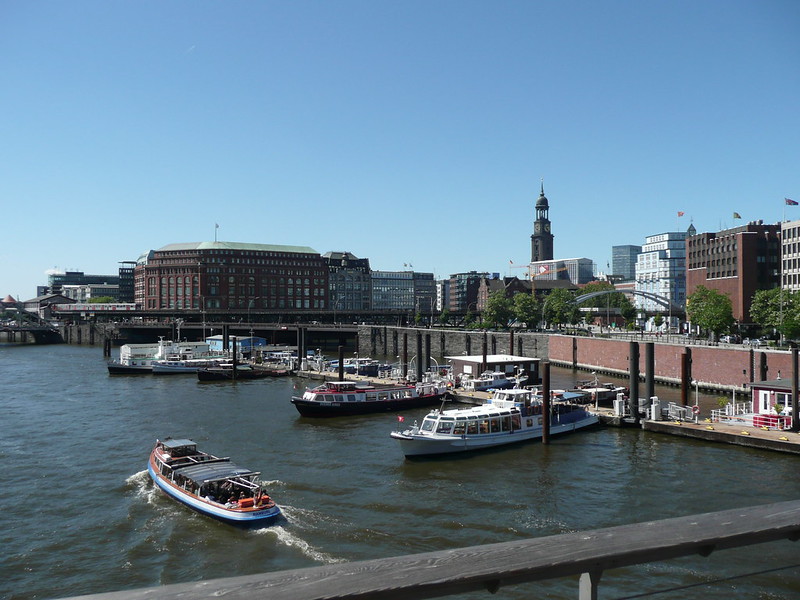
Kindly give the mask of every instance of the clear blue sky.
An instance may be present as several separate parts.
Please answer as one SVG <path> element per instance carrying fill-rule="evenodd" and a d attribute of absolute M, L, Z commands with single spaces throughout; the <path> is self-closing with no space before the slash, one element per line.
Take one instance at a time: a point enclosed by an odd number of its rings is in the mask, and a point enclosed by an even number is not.
<path fill-rule="evenodd" d="M 604 271 L 614 244 L 642 244 L 645 236 L 695 226 L 701 233 L 760 219 L 769 222 L 800 218 L 800 207 L 784 207 L 784 197 L 800 199 L 800 3 L 795 0 L 641 1 L 242 1 L 78 1 L 0 3 L 0 191 L 3 243 L 0 252 L 0 294 L 30 299 L 50 268 L 114 275 L 120 262 L 170 243 L 213 240 L 217 222 L 218 240 L 312 246 L 316 251 L 348 250 L 382 270 L 404 269 L 404 263 L 440 276 L 473 269 L 523 275 L 508 264 L 529 261 L 534 207 L 542 177 L 549 202 L 557 258 L 589 257 Z"/>

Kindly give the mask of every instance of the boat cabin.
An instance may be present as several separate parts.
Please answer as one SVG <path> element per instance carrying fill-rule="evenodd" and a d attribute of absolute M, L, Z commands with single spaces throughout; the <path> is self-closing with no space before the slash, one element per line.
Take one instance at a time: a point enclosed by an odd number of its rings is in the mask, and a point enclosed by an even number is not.
<path fill-rule="evenodd" d="M 478 378 L 483 373 L 487 371 L 494 372 L 500 372 L 508 378 L 518 377 L 518 385 L 534 385 L 540 383 L 539 366 L 540 359 L 536 358 L 504 354 L 489 354 L 485 355 L 448 356 L 446 357 L 452 366 L 452 373 L 459 377 L 465 376 L 472 379 Z"/>

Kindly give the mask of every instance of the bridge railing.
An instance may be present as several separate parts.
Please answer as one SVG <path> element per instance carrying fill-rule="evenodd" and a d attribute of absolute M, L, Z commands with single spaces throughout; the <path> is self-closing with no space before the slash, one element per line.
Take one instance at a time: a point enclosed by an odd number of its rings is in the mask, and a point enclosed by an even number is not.
<path fill-rule="evenodd" d="M 152 588 L 84 596 L 96 600 L 165 600 L 213 598 L 223 597 L 227 600 L 248 600 L 274 598 L 285 600 L 363 599 L 386 600 L 433 598 L 479 590 L 497 591 L 501 587 L 550 579 L 580 575 L 578 594 L 579 600 L 596 600 L 600 575 L 606 570 L 693 555 L 706 557 L 715 551 L 786 539 L 796 541 L 800 536 L 800 500 L 756 506 L 573 533 L 419 554 L 204 581 L 176 584 Z"/>

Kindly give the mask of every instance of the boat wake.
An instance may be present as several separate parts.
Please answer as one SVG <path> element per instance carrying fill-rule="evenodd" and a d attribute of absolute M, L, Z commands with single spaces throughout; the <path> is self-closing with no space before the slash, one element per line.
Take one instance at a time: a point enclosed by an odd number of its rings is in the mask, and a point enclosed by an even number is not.
<path fill-rule="evenodd" d="M 326 564 L 331 564 L 345 562 L 344 559 L 337 558 L 330 555 L 315 548 L 306 541 L 282 525 L 274 525 L 253 531 L 257 534 L 262 535 L 274 535 L 278 542 L 288 547 L 297 549 L 304 555 L 318 562 Z M 283 514 L 290 523 L 295 521 L 294 516 L 303 511 L 297 511 L 291 507 L 284 505 L 280 505 Z"/>
<path fill-rule="evenodd" d="M 134 489 L 136 496 L 143 499 L 149 504 L 153 504 L 155 499 L 157 496 L 157 489 L 154 485 L 150 485 L 151 480 L 146 469 L 129 476 L 126 480 L 126 484 Z"/>

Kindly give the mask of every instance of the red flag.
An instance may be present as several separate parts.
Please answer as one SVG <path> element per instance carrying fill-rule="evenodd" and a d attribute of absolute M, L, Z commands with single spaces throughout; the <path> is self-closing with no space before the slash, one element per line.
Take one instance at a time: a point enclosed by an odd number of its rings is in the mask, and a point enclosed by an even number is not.
<path fill-rule="evenodd" d="M 786 205 L 798 205 L 798 202 L 788 198 L 785 198 L 785 201 Z"/>
<path fill-rule="evenodd" d="M 685 215 L 684 211 L 678 211 L 677 214 L 678 217 L 681 217 Z"/>
<path fill-rule="evenodd" d="M 398 415 L 398 422 L 404 422 L 404 417 L 400 415 Z"/>

